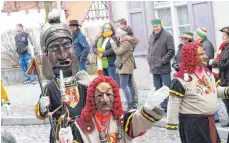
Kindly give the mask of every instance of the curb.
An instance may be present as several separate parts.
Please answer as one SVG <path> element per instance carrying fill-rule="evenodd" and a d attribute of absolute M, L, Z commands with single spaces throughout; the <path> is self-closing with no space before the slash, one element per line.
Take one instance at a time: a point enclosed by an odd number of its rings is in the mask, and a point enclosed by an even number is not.
<path fill-rule="evenodd" d="M 5 117 L 1 119 L 1 125 L 4 126 L 8 126 L 21 125 L 23 126 L 34 125 L 49 124 L 49 119 L 41 120 L 38 119 L 34 117 Z"/>
<path fill-rule="evenodd" d="M 10 126 L 19 125 L 24 126 L 35 125 L 39 125 L 50 124 L 49 119 L 41 120 L 38 119 L 34 117 L 9 117 L 7 118 L 2 118 L 1 121 L 1 125 L 4 126 Z M 227 139 L 229 130 L 229 127 L 225 128 L 220 127 L 220 126 L 221 125 L 217 124 L 216 123 L 218 134 L 219 132 L 220 138 L 225 139 Z M 153 125 L 157 126 L 155 127 L 165 128 L 166 124 L 166 120 L 165 118 L 163 119 Z"/>

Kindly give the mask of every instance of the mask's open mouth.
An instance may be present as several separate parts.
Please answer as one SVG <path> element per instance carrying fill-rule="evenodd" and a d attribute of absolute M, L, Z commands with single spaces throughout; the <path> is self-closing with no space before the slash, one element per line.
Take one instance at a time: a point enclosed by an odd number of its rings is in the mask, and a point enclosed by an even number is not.
<path fill-rule="evenodd" d="M 64 60 L 66 61 L 60 61 L 57 63 L 57 67 L 67 67 L 71 65 L 72 63 L 73 62 L 69 59 Z"/>

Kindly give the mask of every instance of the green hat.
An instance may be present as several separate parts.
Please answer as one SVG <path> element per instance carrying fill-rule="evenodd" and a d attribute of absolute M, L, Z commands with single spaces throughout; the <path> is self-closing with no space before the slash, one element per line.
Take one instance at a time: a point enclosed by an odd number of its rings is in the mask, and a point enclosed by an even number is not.
<path fill-rule="evenodd" d="M 197 35 L 203 39 L 207 38 L 207 32 L 206 28 L 197 28 L 195 31 Z"/>
<path fill-rule="evenodd" d="M 162 23 L 160 19 L 157 19 L 155 18 L 151 20 L 151 24 L 154 25 L 162 25 Z"/>
<path fill-rule="evenodd" d="M 183 32 L 182 36 L 178 38 L 184 38 L 193 39 L 193 34 L 190 32 Z"/>

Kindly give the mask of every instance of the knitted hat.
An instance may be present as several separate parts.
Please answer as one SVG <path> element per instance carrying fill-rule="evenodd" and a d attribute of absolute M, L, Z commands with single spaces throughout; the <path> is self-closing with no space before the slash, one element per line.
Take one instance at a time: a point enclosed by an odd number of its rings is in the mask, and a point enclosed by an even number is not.
<path fill-rule="evenodd" d="M 178 38 L 184 38 L 193 39 L 193 34 L 190 32 L 183 32 L 182 36 Z"/>
<path fill-rule="evenodd" d="M 204 27 L 200 28 L 197 28 L 195 31 L 198 36 L 202 38 L 202 39 L 207 38 L 207 32 L 206 28 L 202 28 Z"/>
<path fill-rule="evenodd" d="M 160 19 L 154 18 L 151 20 L 151 24 L 154 25 L 162 25 L 162 21 Z"/>

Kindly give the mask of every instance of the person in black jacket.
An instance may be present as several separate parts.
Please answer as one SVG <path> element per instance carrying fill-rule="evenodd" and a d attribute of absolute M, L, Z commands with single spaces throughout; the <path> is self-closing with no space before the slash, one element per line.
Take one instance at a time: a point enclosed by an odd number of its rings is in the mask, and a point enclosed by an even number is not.
<path fill-rule="evenodd" d="M 28 46 L 30 41 L 31 45 L 34 45 L 34 43 L 30 34 L 24 31 L 23 25 L 22 24 L 18 24 L 16 25 L 17 35 L 15 37 L 16 51 L 19 57 L 19 63 L 22 70 L 24 74 L 25 78 L 24 84 L 31 83 L 37 84 L 37 81 L 35 76 L 30 76 L 26 75 L 26 72 L 29 67 L 31 59 L 31 56 L 28 51 Z"/>
<path fill-rule="evenodd" d="M 223 32 L 223 34 L 222 38 L 223 42 L 220 46 L 215 57 L 215 59 L 210 60 L 209 63 L 213 68 L 212 70 L 215 75 L 219 77 L 220 81 L 220 85 L 223 86 L 229 86 L 229 26 L 223 28 L 219 31 Z M 229 100 L 227 99 L 223 99 L 224 104 L 225 104 L 228 115 L 229 115 Z M 221 126 L 227 127 L 229 126 L 229 122 L 228 122 L 225 124 Z"/>
<path fill-rule="evenodd" d="M 198 28 L 194 31 L 193 35 L 194 41 L 197 42 L 201 43 L 207 55 L 209 60 L 214 58 L 214 47 L 212 43 L 207 39 L 207 32 L 206 28 Z M 212 68 L 212 67 L 208 65 L 207 67 L 211 72 Z"/>
<path fill-rule="evenodd" d="M 189 32 L 184 32 L 180 38 L 181 38 L 181 44 L 178 45 L 178 50 L 175 56 L 174 57 L 173 63 L 172 66 L 176 71 L 177 73 L 179 70 L 179 64 L 181 61 L 181 50 L 183 46 L 183 45 L 188 43 L 193 42 L 193 34 Z"/>
<path fill-rule="evenodd" d="M 110 37 L 115 41 L 117 45 L 119 45 L 119 41 L 115 35 L 115 31 L 113 27 L 110 23 L 105 23 L 102 28 L 102 30 L 101 34 L 95 42 L 94 46 L 93 47 L 93 51 L 97 56 L 97 58 L 101 58 L 102 60 L 103 75 L 106 76 L 111 76 L 115 81 L 116 79 L 116 69 L 114 65 L 114 63 L 116 59 L 116 55 L 111 47 L 110 41 L 109 37 Z"/>

